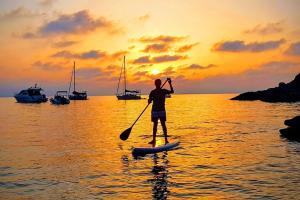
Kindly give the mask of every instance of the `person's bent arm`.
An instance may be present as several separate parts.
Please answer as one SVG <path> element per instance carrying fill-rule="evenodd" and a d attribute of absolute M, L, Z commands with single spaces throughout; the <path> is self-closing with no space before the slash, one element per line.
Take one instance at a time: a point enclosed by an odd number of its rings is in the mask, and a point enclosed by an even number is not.
<path fill-rule="evenodd" d="M 174 93 L 174 88 L 173 90 L 172 82 L 170 78 L 168 78 L 168 82 L 170 87 L 170 94 Z"/>

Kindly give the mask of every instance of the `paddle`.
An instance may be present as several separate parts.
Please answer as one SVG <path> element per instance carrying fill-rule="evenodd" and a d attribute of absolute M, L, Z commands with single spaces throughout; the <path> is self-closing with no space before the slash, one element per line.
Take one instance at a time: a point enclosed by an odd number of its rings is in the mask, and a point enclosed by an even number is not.
<path fill-rule="evenodd" d="M 150 104 L 149 102 L 147 105 L 135 121 L 130 128 L 127 129 L 120 134 L 120 139 L 124 141 L 127 140 L 130 134 L 133 127 L 145 111 L 148 107 Z M 166 83 L 168 80 L 168 78 L 163 84 L 161 87 L 162 89 L 163 87 Z"/>

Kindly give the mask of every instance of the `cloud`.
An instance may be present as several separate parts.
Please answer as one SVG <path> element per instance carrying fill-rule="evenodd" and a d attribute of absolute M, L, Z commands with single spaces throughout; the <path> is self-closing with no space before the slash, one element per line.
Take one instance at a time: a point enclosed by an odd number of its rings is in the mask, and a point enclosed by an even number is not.
<path fill-rule="evenodd" d="M 135 48 L 135 45 L 132 45 L 127 48 L 130 50 L 131 50 Z"/>
<path fill-rule="evenodd" d="M 78 34 L 90 32 L 95 30 L 98 28 L 110 29 L 113 25 L 112 22 L 111 22 L 107 20 L 103 17 L 97 18 L 93 18 L 88 11 L 89 10 L 84 10 L 68 15 L 62 15 L 60 16 L 56 19 L 45 24 L 41 27 L 39 31 L 42 35 L 63 34 Z"/>
<path fill-rule="evenodd" d="M 188 56 L 174 55 L 164 55 L 160 56 L 156 56 L 151 58 L 150 56 L 143 56 L 136 59 L 131 62 L 134 64 L 146 64 L 155 63 L 170 62 L 180 60 L 186 59 L 187 57 Z"/>
<path fill-rule="evenodd" d="M 289 82 L 299 73 L 300 69 L 300 63 L 295 62 L 283 61 L 272 61 L 270 62 L 264 63 L 259 66 L 255 69 L 251 69 L 237 74 L 225 74 L 208 77 L 203 79 L 195 80 L 189 80 L 184 77 L 179 80 L 174 79 L 174 83 L 176 84 L 176 91 L 180 92 L 189 93 L 237 93 L 242 92 L 259 90 L 277 86 L 281 82 Z"/>
<path fill-rule="evenodd" d="M 300 41 L 298 42 L 292 43 L 288 49 L 286 50 L 285 54 L 295 56 L 300 56 Z"/>
<path fill-rule="evenodd" d="M 104 51 L 96 50 L 91 50 L 83 52 L 73 52 L 66 50 L 62 50 L 64 51 L 59 51 L 51 55 L 51 57 L 56 58 L 74 59 L 78 59 L 89 60 L 87 59 L 93 60 L 102 59 L 102 61 L 107 61 L 111 62 L 115 61 L 123 56 L 128 52 L 126 51 L 121 50 L 110 54 Z"/>
<path fill-rule="evenodd" d="M 192 44 L 184 45 L 176 49 L 175 52 L 179 53 L 183 53 L 188 51 L 192 49 L 192 48 L 198 44 L 199 43 L 196 43 Z"/>
<path fill-rule="evenodd" d="M 109 71 L 113 71 L 117 69 L 118 71 L 120 67 L 116 65 L 108 65 L 108 67 L 107 65 L 105 69 Z"/>
<path fill-rule="evenodd" d="M 215 51 L 236 52 L 261 52 L 276 49 L 282 44 L 286 41 L 284 39 L 280 39 L 280 40 L 271 41 L 261 42 L 255 42 L 246 44 L 245 42 L 240 40 L 230 41 L 226 41 L 217 43 L 213 46 L 212 50 Z"/>
<path fill-rule="evenodd" d="M 139 42 L 146 43 L 172 43 L 179 42 L 185 39 L 187 37 L 179 36 L 173 36 L 161 35 L 159 36 L 152 37 L 150 36 L 145 36 L 138 39 Z"/>
<path fill-rule="evenodd" d="M 141 22 L 145 22 L 149 20 L 150 16 L 149 14 L 145 14 L 147 15 L 143 15 L 139 17 L 138 16 L 138 20 Z"/>
<path fill-rule="evenodd" d="M 71 46 L 79 42 L 76 41 L 67 40 L 63 41 L 57 42 L 53 44 L 54 47 L 61 48 Z"/>
<path fill-rule="evenodd" d="M 181 60 L 186 58 L 186 56 L 174 55 L 162 55 L 164 56 L 160 56 L 154 57 L 152 58 L 152 62 L 155 63 L 167 62 Z"/>
<path fill-rule="evenodd" d="M 140 68 L 140 69 L 150 67 L 154 65 L 152 64 L 143 64 L 137 67 Z"/>
<path fill-rule="evenodd" d="M 60 51 L 52 55 L 52 57 L 62 58 L 66 58 L 68 59 L 72 58 L 85 59 L 98 59 L 106 56 L 106 54 L 107 53 L 96 50 L 90 50 L 90 51 L 79 53 L 73 53 L 69 51 Z"/>
<path fill-rule="evenodd" d="M 44 62 L 38 61 L 32 64 L 32 65 L 34 68 L 46 71 L 58 71 L 63 69 L 64 68 L 60 65 L 51 63 L 52 62 Z"/>
<path fill-rule="evenodd" d="M 96 67 L 88 67 L 84 68 L 81 68 L 76 70 L 76 75 L 79 77 L 87 79 L 92 78 L 98 77 L 103 75 L 103 71 L 100 68 Z"/>
<path fill-rule="evenodd" d="M 255 34 L 266 35 L 279 33 L 283 31 L 282 22 L 277 22 L 273 23 L 270 23 L 263 25 L 260 24 L 255 26 L 254 28 L 247 30 L 244 31 L 245 34 Z"/>
<path fill-rule="evenodd" d="M 279 70 L 284 70 L 290 68 L 294 68 L 292 67 L 299 66 L 300 64 L 300 63 L 287 61 L 272 61 L 265 63 L 260 66 L 259 70 L 264 69 L 270 70 L 268 69 L 276 70 L 274 69 Z M 254 70 L 252 71 L 256 71 L 258 70 Z M 251 71 L 250 69 L 249 71 Z"/>
<path fill-rule="evenodd" d="M 147 71 L 139 71 L 133 74 L 133 76 L 140 77 L 138 78 L 143 77 L 149 74 L 148 73 Z"/>
<path fill-rule="evenodd" d="M 114 53 L 113 53 L 109 56 L 114 59 L 116 59 L 122 57 L 128 53 L 129 52 L 125 50 L 121 50 L 119 51 L 118 51 Z"/>
<path fill-rule="evenodd" d="M 45 13 L 42 13 L 34 12 L 26 8 L 21 6 L 21 7 L 16 8 L 8 12 L 0 14 L 0 20 L 6 20 L 19 19 L 35 17 L 45 15 Z"/>
<path fill-rule="evenodd" d="M 45 37 L 49 36 L 64 35 L 71 35 L 85 34 L 96 30 L 97 29 L 102 29 L 112 34 L 119 33 L 123 30 L 114 23 L 115 22 L 110 21 L 103 17 L 95 18 L 91 16 L 88 10 L 83 10 L 72 14 L 64 14 L 59 16 L 55 19 L 44 24 L 35 32 L 27 32 L 21 36 L 26 39 Z M 31 37 L 25 37 L 29 35 Z"/>
<path fill-rule="evenodd" d="M 52 6 L 56 0 L 40 0 L 39 3 L 41 6 Z"/>
<path fill-rule="evenodd" d="M 148 56 L 143 56 L 141 57 L 140 57 L 136 59 L 131 63 L 135 64 L 142 64 L 151 63 L 150 57 Z"/>
<path fill-rule="evenodd" d="M 192 64 L 187 67 L 183 69 L 196 70 L 202 70 L 216 67 L 218 66 L 214 64 L 210 64 L 206 66 L 204 66 L 197 64 Z"/>
<path fill-rule="evenodd" d="M 35 34 L 30 32 L 27 32 L 21 35 L 21 37 L 25 39 L 32 39 L 36 38 L 36 35 Z M 16 36 L 18 36 L 17 34 Z"/>
<path fill-rule="evenodd" d="M 165 76 L 170 76 L 176 73 L 176 72 L 173 67 L 168 67 L 165 69 L 164 70 L 161 74 L 160 72 L 160 75 Z"/>
<path fill-rule="evenodd" d="M 169 45 L 164 43 L 159 43 L 155 44 L 150 44 L 145 47 L 142 51 L 142 52 L 149 53 L 149 52 L 158 53 L 167 52 L 169 49 Z"/>

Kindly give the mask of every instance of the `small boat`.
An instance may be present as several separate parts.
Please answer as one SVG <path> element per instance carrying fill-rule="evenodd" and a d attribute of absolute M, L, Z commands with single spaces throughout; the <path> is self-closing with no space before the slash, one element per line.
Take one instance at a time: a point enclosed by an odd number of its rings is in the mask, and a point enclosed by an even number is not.
<path fill-rule="evenodd" d="M 173 149 L 178 146 L 179 146 L 180 142 L 178 140 L 177 142 L 169 143 L 161 146 L 155 147 L 147 147 L 137 148 L 133 148 L 132 153 L 132 154 L 134 157 L 141 156 L 145 156 L 147 154 L 152 154 L 164 151 L 168 151 Z"/>
<path fill-rule="evenodd" d="M 70 102 L 70 100 L 68 98 L 68 92 L 66 91 L 57 91 L 54 97 L 50 99 L 50 100 L 52 104 L 60 105 L 69 104 Z"/>
<path fill-rule="evenodd" d="M 116 95 L 118 100 L 137 100 L 141 99 L 141 91 L 139 90 L 129 90 L 127 89 L 126 76 L 125 55 L 123 61 L 123 66 L 122 66 L 118 83 L 117 89 L 117 93 Z M 123 75 L 124 83 L 124 92 L 120 93 L 119 92 L 121 79 Z"/>
<path fill-rule="evenodd" d="M 38 88 L 36 83 L 34 87 L 31 87 L 25 90 L 21 90 L 19 93 L 14 95 L 14 96 L 18 103 L 38 103 L 47 102 L 48 99 L 45 94 L 43 94 L 40 92 L 44 90 L 39 87 Z"/>
<path fill-rule="evenodd" d="M 71 80 L 70 82 L 68 94 L 69 94 L 69 99 L 72 100 L 87 100 L 87 93 L 86 91 L 82 91 L 80 92 L 76 91 L 76 87 L 75 74 L 75 63 L 74 61 L 73 71 L 71 76 Z M 71 95 L 70 92 L 71 87 L 73 81 L 73 91 Z"/>

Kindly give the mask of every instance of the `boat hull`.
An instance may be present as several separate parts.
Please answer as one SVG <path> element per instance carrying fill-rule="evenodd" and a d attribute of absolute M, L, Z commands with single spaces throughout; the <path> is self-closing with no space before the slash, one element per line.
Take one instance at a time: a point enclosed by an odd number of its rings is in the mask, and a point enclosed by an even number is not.
<path fill-rule="evenodd" d="M 50 101 L 52 104 L 59 105 L 65 105 L 70 103 L 70 100 L 66 98 L 60 99 L 55 98 L 51 98 Z"/>
<path fill-rule="evenodd" d="M 87 96 L 83 96 L 82 94 L 82 96 L 76 95 L 69 95 L 69 99 L 72 100 L 87 100 Z"/>
<path fill-rule="evenodd" d="M 120 100 L 137 100 L 141 99 L 141 96 L 133 95 L 117 95 L 117 99 Z"/>
<path fill-rule="evenodd" d="M 20 103 L 40 103 L 47 102 L 48 100 L 48 98 L 44 95 L 28 96 L 30 95 L 16 95 L 14 96 L 17 102 Z"/>

